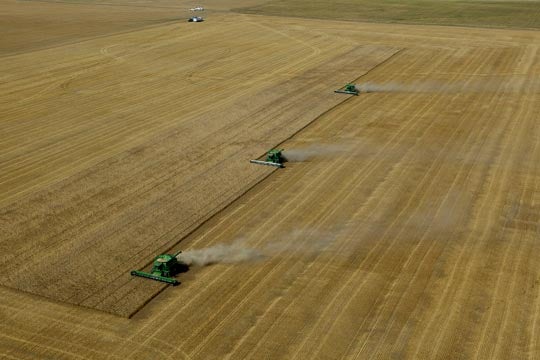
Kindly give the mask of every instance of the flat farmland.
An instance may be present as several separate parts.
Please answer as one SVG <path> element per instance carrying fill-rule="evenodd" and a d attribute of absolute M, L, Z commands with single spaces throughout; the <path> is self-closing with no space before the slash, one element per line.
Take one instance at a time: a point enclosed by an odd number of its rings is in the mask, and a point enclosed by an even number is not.
<path fill-rule="evenodd" d="M 152 8 L 144 7 L 126 7 L 121 4 L 111 5 L 102 5 L 79 3 L 66 3 L 50 1 L 19 1 L 7 0 L 2 3 L 0 28 L 2 35 L 0 42 L 0 56 L 26 52 L 42 48 L 52 47 L 65 43 L 75 42 L 94 37 L 104 36 L 117 32 L 128 31 L 146 26 L 160 24 L 177 20 L 180 7 L 156 7 Z"/>
<path fill-rule="evenodd" d="M 239 7 L 235 10 L 243 13 L 278 16 L 373 22 L 436 25 L 505 28 L 540 29 L 540 2 L 536 0 L 402 0 L 343 0 L 335 2 L 330 7 L 328 1 L 322 0 L 305 1 L 301 0 L 268 0 L 261 3 Z"/>
<path fill-rule="evenodd" d="M 221 18 L 220 23 L 200 28 L 184 23 L 95 39 L 79 44 L 4 58 L 2 65 L 6 72 L 2 90 L 2 173 L 0 177 L 3 237 L 1 263 L 10 268 L 24 254 L 27 266 L 14 268 L 0 279 L 1 284 L 52 298 L 127 315 L 139 308 L 157 288 L 155 283 L 141 289 L 128 272 L 149 263 L 156 252 L 167 250 L 202 221 L 215 213 L 270 172 L 269 168 L 252 167 L 248 161 L 301 128 L 322 112 L 344 100 L 338 96 L 328 96 L 338 77 L 340 84 L 365 72 L 399 51 L 393 47 L 355 44 L 351 41 L 319 36 L 301 28 L 285 32 L 258 21 L 246 19 L 242 22 Z M 267 39 L 256 55 L 253 50 L 254 38 Z M 305 107 L 305 98 L 319 99 L 318 103 Z"/>
<path fill-rule="evenodd" d="M 4 0 L 0 9 L 0 30 L 2 34 L 0 41 L 0 56 L 4 56 L 21 53 L 73 43 L 99 37 L 104 37 L 117 33 L 123 33 L 139 30 L 146 27 L 158 26 L 163 24 L 184 22 L 190 14 L 189 8 L 193 7 L 192 2 L 185 0 L 162 0 L 158 1 L 140 0 L 116 0 L 112 1 L 102 0 Z M 210 7 L 210 13 L 226 12 L 231 6 L 256 6 L 261 0 L 235 0 L 224 3 L 218 0 L 208 0 L 205 4 Z"/>
<path fill-rule="evenodd" d="M 2 69 L 1 148 L 0 237 L 0 354 L 7 358 L 88 358 L 135 359 L 288 358 L 533 359 L 539 356 L 538 312 L 540 307 L 538 221 L 540 76 L 539 32 L 373 24 L 218 13 L 203 24 L 165 24 L 0 58 Z M 210 266 L 195 266 L 179 277 L 183 284 L 175 288 L 128 275 L 131 269 L 147 268 L 155 254 L 183 250 L 187 254 L 196 249 L 220 249 L 223 255 Z M 247 163 L 278 144 L 291 160 L 280 170 Z M 332 90 L 352 80 L 368 91 L 357 97 L 334 94 Z"/>

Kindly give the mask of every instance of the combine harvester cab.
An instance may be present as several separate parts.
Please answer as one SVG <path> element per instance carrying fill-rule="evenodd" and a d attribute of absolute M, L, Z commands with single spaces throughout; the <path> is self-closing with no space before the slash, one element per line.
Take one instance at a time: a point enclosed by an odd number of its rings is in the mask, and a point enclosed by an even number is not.
<path fill-rule="evenodd" d="M 335 93 L 339 93 L 353 95 L 358 96 L 359 94 L 359 90 L 357 89 L 355 84 L 350 83 L 346 85 L 345 86 L 345 87 L 334 91 Z"/>
<path fill-rule="evenodd" d="M 134 276 L 142 277 L 170 284 L 174 286 L 181 283 L 173 277 L 180 272 L 185 272 L 189 266 L 177 260 L 177 256 L 181 253 L 181 251 L 175 254 L 162 254 L 157 256 L 154 260 L 153 266 L 150 272 L 147 272 L 135 270 L 131 271 L 131 275 Z"/>
<path fill-rule="evenodd" d="M 284 168 L 283 162 L 284 164 L 285 160 L 285 159 L 282 155 L 283 149 L 271 149 L 271 150 L 267 152 L 266 158 L 265 161 L 257 160 L 250 160 L 251 163 L 262 165 L 271 166 L 282 168 Z"/>

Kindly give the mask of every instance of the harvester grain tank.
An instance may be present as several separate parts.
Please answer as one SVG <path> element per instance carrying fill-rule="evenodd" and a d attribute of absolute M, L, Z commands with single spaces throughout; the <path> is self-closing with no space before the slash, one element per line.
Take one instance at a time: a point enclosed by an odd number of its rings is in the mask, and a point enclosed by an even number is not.
<path fill-rule="evenodd" d="M 282 154 L 283 150 L 284 149 L 272 149 L 267 152 L 265 161 L 257 160 L 250 160 L 251 163 L 262 165 L 272 166 L 282 168 L 284 167 L 283 162 L 285 162 L 285 159 Z"/>
<path fill-rule="evenodd" d="M 170 284 L 174 286 L 181 283 L 173 277 L 178 273 L 186 271 L 187 265 L 177 260 L 177 256 L 181 253 L 181 251 L 175 254 L 163 254 L 159 255 L 154 259 L 153 266 L 150 272 L 147 272 L 135 270 L 131 271 L 131 275 L 150 279 Z"/>
<path fill-rule="evenodd" d="M 335 93 L 339 93 L 353 95 L 358 96 L 359 94 L 359 90 L 357 89 L 355 84 L 349 83 L 350 84 L 346 84 L 345 87 L 334 91 Z"/>

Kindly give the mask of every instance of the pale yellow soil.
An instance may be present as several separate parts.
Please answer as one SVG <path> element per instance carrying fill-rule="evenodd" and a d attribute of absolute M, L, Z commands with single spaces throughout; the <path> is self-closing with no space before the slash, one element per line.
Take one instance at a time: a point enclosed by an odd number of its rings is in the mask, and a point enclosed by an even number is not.
<path fill-rule="evenodd" d="M 368 24 L 218 14 L 203 24 L 170 24 L 2 58 L 1 119 L 1 138 L 0 284 L 0 354 L 6 358 L 219 359 L 225 358 L 374 359 L 533 359 L 539 357 L 539 267 L 538 254 L 539 185 L 540 32 Z M 178 277 L 183 283 L 175 288 L 128 275 L 129 269 L 145 267 L 156 253 L 234 243 L 238 238 L 254 249 L 273 249 L 264 261 L 196 267 Z M 312 121 L 308 127 L 280 145 L 286 149 L 314 149 L 319 154 L 276 171 L 247 163 Z M 355 79 L 360 84 L 387 84 L 377 91 L 354 97 L 334 94 L 331 90 Z M 252 186 L 251 190 L 190 234 L 195 227 Z M 97 310 L 128 316 L 161 292 L 130 319 Z"/>

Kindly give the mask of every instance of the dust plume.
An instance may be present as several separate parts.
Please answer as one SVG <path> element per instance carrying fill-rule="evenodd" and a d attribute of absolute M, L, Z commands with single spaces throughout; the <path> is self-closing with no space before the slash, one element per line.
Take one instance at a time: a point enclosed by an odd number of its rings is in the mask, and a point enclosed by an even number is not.
<path fill-rule="evenodd" d="M 416 81 L 409 83 L 400 83 L 396 82 L 380 83 L 368 82 L 356 84 L 355 87 L 360 93 L 381 92 L 423 93 L 463 93 L 496 92 L 503 91 L 513 93 L 537 93 L 540 89 L 540 81 L 522 76 L 515 75 L 511 77 L 494 77 L 480 76 L 476 79 L 464 81 L 451 82 L 437 81 Z"/>
<path fill-rule="evenodd" d="M 204 266 L 219 263 L 233 263 L 262 260 L 265 256 L 264 253 L 259 249 L 247 247 L 238 241 L 231 244 L 221 244 L 211 247 L 183 252 L 177 255 L 177 259 L 181 262 L 189 266 Z"/>
<path fill-rule="evenodd" d="M 283 157 L 289 162 L 303 162 L 315 157 L 329 157 L 334 156 L 351 151 L 354 147 L 354 144 L 314 144 L 304 148 L 298 148 L 288 149 L 283 152 Z"/>
<path fill-rule="evenodd" d="M 189 266 L 205 266 L 220 263 L 235 263 L 259 261 L 275 257 L 290 255 L 294 253 L 300 256 L 308 256 L 316 255 L 326 250 L 333 242 L 336 236 L 335 234 L 317 232 L 317 231 L 296 230 L 287 234 L 279 235 L 277 241 L 261 246 L 257 246 L 249 245 L 247 239 L 243 239 L 237 240 L 230 244 L 221 244 L 206 248 L 191 250 L 180 253 L 177 257 L 179 261 Z"/>
<path fill-rule="evenodd" d="M 359 84 L 355 86 L 360 93 L 379 92 L 430 92 L 447 91 L 452 90 L 457 91 L 456 86 L 442 83 L 430 82 L 416 82 L 407 84 L 401 83 L 392 82 L 379 84 L 377 83 L 368 82 Z"/>

